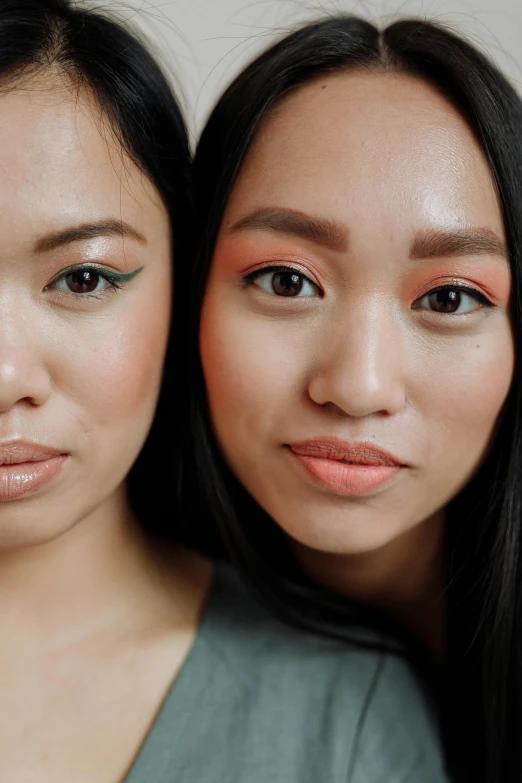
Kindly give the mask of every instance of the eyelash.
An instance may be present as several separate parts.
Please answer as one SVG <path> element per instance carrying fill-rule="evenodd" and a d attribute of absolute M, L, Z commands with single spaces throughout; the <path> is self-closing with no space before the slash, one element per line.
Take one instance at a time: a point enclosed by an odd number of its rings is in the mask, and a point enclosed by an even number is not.
<path fill-rule="evenodd" d="M 419 301 L 428 295 L 434 294 L 441 291 L 449 291 L 447 290 L 456 291 L 466 294 L 472 297 L 484 307 L 493 307 L 495 306 L 483 293 L 472 287 L 471 287 L 456 283 L 454 284 L 448 283 L 431 289 L 420 297 L 415 301 Z"/>
<path fill-rule="evenodd" d="M 324 296 L 324 294 L 316 283 L 315 283 L 303 273 L 301 269 L 295 267 L 278 265 L 276 266 L 269 266 L 255 270 L 244 277 L 243 282 L 246 287 L 254 283 L 255 280 L 265 274 L 275 274 L 279 272 L 297 274 L 310 283 L 318 292 L 319 296 Z M 453 284 L 449 283 L 429 290 L 415 300 L 414 304 L 429 295 L 442 291 L 457 291 L 473 298 L 484 307 L 494 307 L 495 305 L 481 292 L 474 288 L 457 283 Z M 297 297 L 288 297 L 292 299 Z"/>
<path fill-rule="evenodd" d="M 60 291 L 79 299 L 85 299 L 89 298 L 102 299 L 103 296 L 120 290 L 124 287 L 126 281 L 121 279 L 123 276 L 117 273 L 114 273 L 104 267 L 90 264 L 78 265 L 66 269 L 59 273 L 43 290 L 53 290 L 53 287 L 59 282 L 66 279 L 71 274 L 88 272 L 93 273 L 105 280 L 112 291 L 106 289 L 98 293 L 94 292 L 79 293 L 72 291 Z"/>
<path fill-rule="evenodd" d="M 253 283 L 258 278 L 265 274 L 288 273 L 293 273 L 298 275 L 308 282 L 317 290 L 319 296 L 323 296 L 324 294 L 318 285 L 303 273 L 302 269 L 296 267 L 280 265 L 275 266 L 269 266 L 254 270 L 243 278 L 243 284 L 247 287 Z"/>

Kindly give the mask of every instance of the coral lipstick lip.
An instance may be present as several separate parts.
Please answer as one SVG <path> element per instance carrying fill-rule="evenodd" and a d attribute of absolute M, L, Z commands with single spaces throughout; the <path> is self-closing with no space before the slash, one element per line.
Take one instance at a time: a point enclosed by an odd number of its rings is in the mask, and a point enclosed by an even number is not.
<path fill-rule="evenodd" d="M 352 443 L 336 438 L 329 437 L 325 438 L 315 438 L 288 444 L 289 449 L 309 475 L 325 489 L 335 494 L 346 497 L 366 495 L 389 483 L 401 470 L 409 467 L 409 465 L 389 452 L 373 444 L 364 442 Z"/>
<path fill-rule="evenodd" d="M 60 473 L 69 455 L 65 452 L 54 448 L 21 440 L 0 443 L 0 501 L 12 501 L 34 493 L 44 486 Z"/>

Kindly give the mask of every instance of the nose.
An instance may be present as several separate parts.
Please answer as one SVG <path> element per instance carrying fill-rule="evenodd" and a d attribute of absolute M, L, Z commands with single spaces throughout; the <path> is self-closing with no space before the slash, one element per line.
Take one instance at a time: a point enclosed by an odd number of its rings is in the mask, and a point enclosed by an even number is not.
<path fill-rule="evenodd" d="M 22 401 L 31 405 L 43 405 L 51 393 L 51 378 L 44 362 L 40 345 L 41 336 L 35 326 L 28 323 L 23 317 L 17 316 L 0 301 L 0 414 L 5 413 Z"/>
<path fill-rule="evenodd" d="M 405 381 L 405 359 L 400 325 L 389 307 L 377 301 L 372 308 L 368 305 L 351 308 L 349 315 L 334 319 L 333 327 L 322 332 L 318 363 L 309 381 L 308 394 L 312 401 L 319 405 L 334 407 L 347 415 L 360 418 L 376 414 L 391 415 L 398 413 L 406 404 Z"/>

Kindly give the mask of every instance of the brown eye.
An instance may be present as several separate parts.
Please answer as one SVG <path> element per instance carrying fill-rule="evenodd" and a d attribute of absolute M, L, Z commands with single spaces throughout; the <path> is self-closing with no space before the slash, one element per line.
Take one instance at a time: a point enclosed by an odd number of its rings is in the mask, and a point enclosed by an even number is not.
<path fill-rule="evenodd" d="M 440 314 L 455 315 L 466 315 L 482 309 L 485 307 L 494 307 L 493 303 L 483 294 L 478 290 L 466 287 L 456 286 L 446 286 L 429 292 L 413 303 L 412 308 L 418 310 L 426 310 Z"/>
<path fill-rule="evenodd" d="M 68 274 L 65 278 L 65 283 L 70 291 L 76 294 L 85 294 L 94 292 L 98 287 L 100 280 L 100 274 L 88 270 L 83 271 L 78 271 Z"/>
<path fill-rule="evenodd" d="M 304 275 L 291 268 L 286 269 L 266 269 L 258 271 L 247 277 L 246 280 L 261 289 L 266 293 L 272 295 L 289 298 L 294 297 L 313 297 L 320 296 L 320 292 L 317 285 L 310 280 Z"/>
<path fill-rule="evenodd" d="M 298 296 L 303 287 L 303 279 L 302 275 L 292 272 L 276 272 L 272 278 L 272 289 L 275 294 L 279 296 Z"/>
<path fill-rule="evenodd" d="M 432 310 L 441 313 L 454 313 L 459 309 L 461 302 L 461 292 L 455 289 L 442 289 L 429 294 L 428 299 Z"/>

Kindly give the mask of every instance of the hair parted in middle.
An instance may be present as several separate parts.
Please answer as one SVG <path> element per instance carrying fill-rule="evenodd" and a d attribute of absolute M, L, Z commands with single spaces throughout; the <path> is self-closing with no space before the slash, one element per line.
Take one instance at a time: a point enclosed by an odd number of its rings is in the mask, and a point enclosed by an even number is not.
<path fill-rule="evenodd" d="M 339 16 L 312 23 L 283 38 L 255 59 L 221 96 L 204 129 L 194 159 L 194 184 L 198 245 L 195 264 L 176 298 L 175 321 L 184 334 L 185 388 L 187 416 L 182 416 L 181 438 L 185 452 L 180 475 L 181 517 L 187 540 L 208 552 L 229 557 L 272 610 L 290 622 L 350 640 L 350 628 L 362 622 L 398 632 L 384 617 L 313 586 L 297 568 L 284 534 L 232 475 L 220 452 L 210 419 L 198 347 L 199 319 L 218 231 L 236 178 L 263 121 L 290 93 L 317 79 L 352 70 L 404 73 L 424 80 L 446 96 L 472 129 L 490 168 L 500 197 L 512 270 L 514 339 L 517 355 L 522 329 L 522 102 L 505 77 L 480 51 L 443 26 L 413 19 L 399 20 L 382 30 L 355 16 Z M 489 455 L 475 476 L 448 507 L 448 529 L 449 670 L 445 686 L 447 708 L 443 713 L 451 779 L 460 783 L 515 783 L 522 779 L 522 559 L 520 549 L 522 526 L 522 389 L 520 364 L 517 360 L 513 384 Z M 407 642 L 412 660 L 421 661 L 422 656 L 411 637 Z"/>

